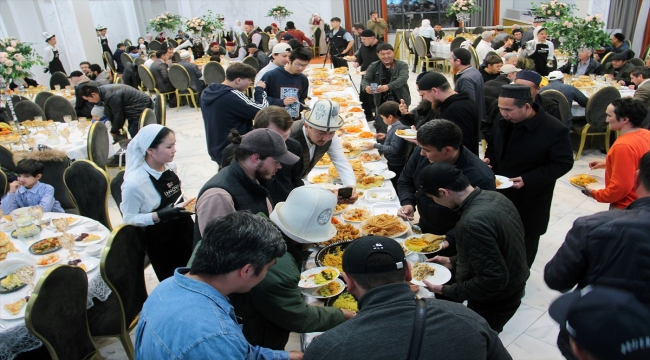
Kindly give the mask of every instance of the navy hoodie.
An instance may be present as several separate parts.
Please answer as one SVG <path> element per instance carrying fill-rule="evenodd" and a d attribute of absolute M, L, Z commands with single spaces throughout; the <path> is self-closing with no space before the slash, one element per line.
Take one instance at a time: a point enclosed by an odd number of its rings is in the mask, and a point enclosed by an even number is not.
<path fill-rule="evenodd" d="M 259 110 L 269 105 L 266 99 L 266 94 L 262 88 L 256 88 L 256 98 L 261 99 L 261 103 L 257 103 L 248 97 L 242 92 L 226 85 L 213 83 L 204 90 L 201 95 L 201 108 L 204 122 L 208 152 L 212 160 L 218 163 L 222 160 L 222 153 L 224 149 L 228 144 L 227 136 L 232 129 L 236 129 L 241 135 L 245 134 L 253 129 L 253 120 Z"/>
<path fill-rule="evenodd" d="M 284 105 L 284 98 L 289 97 L 296 97 L 300 103 L 304 104 L 308 95 L 309 83 L 308 78 L 303 74 L 291 74 L 282 67 L 279 67 L 268 72 L 262 76 L 261 80 L 265 82 L 269 105 L 277 105 L 285 108 L 295 121 L 301 118 L 300 110 L 303 107 L 297 102 L 287 106 Z M 256 87 L 256 94 L 258 89 L 263 89 L 260 87 Z M 261 101 L 256 95 L 255 99 Z"/>

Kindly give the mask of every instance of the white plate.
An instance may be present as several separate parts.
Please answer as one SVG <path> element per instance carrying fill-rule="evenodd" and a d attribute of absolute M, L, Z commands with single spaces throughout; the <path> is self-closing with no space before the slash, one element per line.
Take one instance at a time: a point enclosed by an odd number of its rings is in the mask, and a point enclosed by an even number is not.
<path fill-rule="evenodd" d="M 321 171 L 309 174 L 307 179 L 310 183 L 315 184 L 324 184 L 331 183 L 332 179 L 327 173 L 328 172 L 319 172 Z M 329 177 L 330 179 L 330 181 L 320 182 L 316 182 L 315 183 L 314 178 L 319 175 L 323 175 L 323 174 Z"/>
<path fill-rule="evenodd" d="M 57 254 L 48 254 L 40 256 L 39 256 L 36 261 L 36 266 L 41 268 L 48 267 L 54 265 L 55 265 L 60 262 L 62 258 L 61 255 Z M 38 263 L 41 259 L 42 257 L 46 257 L 50 256 L 50 255 L 59 257 L 58 258 L 58 260 L 50 264 L 46 265 L 38 265 Z"/>
<path fill-rule="evenodd" d="M 52 216 L 51 218 L 50 216 L 50 221 L 55 219 L 62 218 L 74 218 L 75 220 L 67 226 L 70 228 L 80 223 L 80 218 L 79 218 L 75 216 Z M 53 223 L 51 221 L 49 226 L 45 227 L 50 230 L 57 231 L 57 230 Z"/>
<path fill-rule="evenodd" d="M 396 203 L 377 203 L 371 206 L 371 209 L 373 216 L 382 214 L 395 215 L 399 212 L 400 207 L 399 203 L 395 202 Z"/>
<path fill-rule="evenodd" d="M 387 236 L 385 237 L 394 238 L 398 238 L 406 234 L 410 231 L 410 225 L 406 222 L 400 218 L 398 218 L 401 224 L 405 226 L 406 230 L 400 233 L 391 236 Z M 362 228 L 365 223 L 365 221 L 360 224 L 359 228 L 362 235 L 368 235 L 362 229 Z M 396 212 L 392 214 L 396 216 Z"/>
<path fill-rule="evenodd" d="M 98 258 L 92 257 L 82 257 L 81 259 L 82 261 L 76 266 L 83 264 L 86 266 L 86 272 L 89 272 L 96 268 L 99 265 L 100 261 Z"/>
<path fill-rule="evenodd" d="M 27 303 L 25 303 L 18 314 L 14 315 L 12 314 L 4 308 L 4 304 L 12 303 L 20 299 L 22 297 L 18 296 L 16 296 L 9 299 L 5 299 L 3 298 L 2 302 L 2 306 L 0 306 L 0 319 L 5 320 L 10 320 L 21 319 L 25 317 L 25 312 L 27 305 Z M 24 294 L 23 297 L 24 299 Z"/>
<path fill-rule="evenodd" d="M 436 269 L 434 275 L 426 277 L 425 280 L 435 285 L 442 285 L 446 283 L 451 279 L 452 275 L 449 269 L 439 264 L 435 263 L 424 263 L 427 265 Z M 418 280 L 412 279 L 410 282 L 416 285 L 427 286 L 423 282 Z M 416 264 L 412 264 L 411 263 L 412 267 Z"/>
<path fill-rule="evenodd" d="M 414 130 L 410 129 L 410 133 L 409 131 L 408 135 L 402 135 L 395 133 L 396 136 L 406 139 L 417 139 L 417 132 Z"/>
<path fill-rule="evenodd" d="M 511 187 L 515 184 L 507 177 L 498 175 L 495 175 L 496 180 L 498 180 L 502 183 L 501 185 L 496 188 L 498 189 L 506 189 Z"/>
<path fill-rule="evenodd" d="M 363 166 L 364 170 L 366 173 L 383 171 L 388 169 L 387 164 L 383 162 L 370 162 L 368 163 L 364 163 Z"/>
<path fill-rule="evenodd" d="M 408 251 L 411 251 L 416 254 L 420 254 L 424 255 L 431 254 L 435 253 L 441 250 L 442 250 L 442 243 L 441 243 L 439 248 L 436 250 L 429 252 L 418 252 L 410 250 Z M 410 238 L 416 237 L 417 238 L 422 237 L 423 234 L 415 234 L 413 235 L 405 237 L 407 238 L 401 239 L 395 239 L 399 242 L 405 243 L 406 240 Z"/>
<path fill-rule="evenodd" d="M 100 236 L 100 239 L 95 240 L 86 242 L 81 241 L 77 242 L 75 242 L 75 247 L 85 247 L 90 245 L 99 243 L 103 242 L 106 238 L 108 234 L 102 233 L 98 233 L 96 230 L 92 232 L 87 232 L 88 234 L 92 234 Z M 78 235 L 79 234 L 75 235 L 78 236 Z"/>
<path fill-rule="evenodd" d="M 397 199 L 397 195 L 394 189 L 389 187 L 385 187 L 383 188 L 372 188 L 367 190 L 365 194 L 366 200 L 370 202 L 388 201 L 392 201 Z"/>
<path fill-rule="evenodd" d="M 362 158 L 363 153 L 362 155 L 361 153 L 358 159 L 362 161 L 365 164 L 370 163 L 377 162 L 381 160 L 381 156 L 378 151 L 367 151 L 364 153 L 371 154 L 375 154 L 380 156 L 375 160 L 371 160 L 367 161 Z"/>
<path fill-rule="evenodd" d="M 356 207 L 349 207 L 346 209 L 341 213 L 341 217 L 344 221 L 352 223 L 360 223 L 366 220 L 349 220 L 344 216 L 347 211 L 350 211 L 354 209 L 359 209 L 364 210 L 368 212 L 369 216 L 372 216 L 372 211 L 367 209 L 368 208 Z M 365 197 L 365 192 L 364 195 Z"/>
<path fill-rule="evenodd" d="M 345 290 L 346 286 L 346 284 L 340 279 L 338 278 L 334 280 L 339 283 L 339 291 L 336 293 L 326 297 L 321 295 L 317 292 L 323 287 L 319 287 L 314 289 L 305 289 L 301 291 L 304 295 L 319 299 L 324 299 L 336 296 L 343 292 Z"/>
<path fill-rule="evenodd" d="M 589 174 L 574 174 L 569 176 L 569 179 L 581 175 L 587 175 L 595 178 L 599 181 L 596 183 L 595 184 L 599 187 L 605 188 L 605 181 L 603 177 L 595 175 Z M 584 189 L 585 188 L 577 185 L 576 185 L 569 180 L 569 183 L 575 187 L 580 189 Z"/>
<path fill-rule="evenodd" d="M 300 280 L 298 286 L 301 288 L 318 288 L 325 285 L 329 284 L 331 282 L 336 280 L 340 274 L 339 270 L 333 267 L 325 266 L 323 267 L 318 267 L 305 271 L 300 274 Z M 333 277 L 332 280 L 322 284 L 314 284 L 315 275 L 326 269 L 330 269 L 335 271 L 336 276 Z"/>
<path fill-rule="evenodd" d="M 338 215 L 342 213 L 342 212 L 346 210 L 350 207 L 349 205 L 343 209 L 339 211 L 335 211 L 334 210 L 333 215 Z"/>

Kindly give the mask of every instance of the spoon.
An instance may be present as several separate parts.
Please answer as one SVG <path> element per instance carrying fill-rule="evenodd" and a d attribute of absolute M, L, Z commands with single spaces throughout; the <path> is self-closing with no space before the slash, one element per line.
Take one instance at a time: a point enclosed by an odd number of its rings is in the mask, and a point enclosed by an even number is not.
<path fill-rule="evenodd" d="M 400 208 L 400 212 L 404 215 L 411 226 L 412 230 L 415 234 L 422 234 L 422 231 L 420 227 L 412 222 L 408 217 L 405 212 L 401 209 Z"/>

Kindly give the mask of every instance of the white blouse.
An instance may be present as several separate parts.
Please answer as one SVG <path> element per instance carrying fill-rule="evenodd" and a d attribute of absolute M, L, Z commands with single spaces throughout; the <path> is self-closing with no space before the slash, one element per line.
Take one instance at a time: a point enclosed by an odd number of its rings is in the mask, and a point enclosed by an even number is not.
<path fill-rule="evenodd" d="M 59 50 L 55 47 L 52 47 L 52 46 L 48 44 L 45 48 L 43 61 L 45 62 L 45 66 L 48 67 L 50 62 L 54 59 L 54 51 L 55 51 Z"/>
<path fill-rule="evenodd" d="M 141 166 L 135 169 L 133 174 L 131 174 L 129 180 L 125 180 L 121 187 L 122 191 L 122 202 L 119 206 L 123 214 L 123 220 L 125 224 L 131 224 L 137 226 L 149 226 L 154 224 L 153 217 L 153 211 L 159 207 L 161 198 L 151 181 L 149 175 L 153 176 L 155 179 L 159 179 L 162 173 L 150 168 L 145 161 Z M 165 163 L 165 171 L 170 169 L 178 175 L 175 163 Z"/>

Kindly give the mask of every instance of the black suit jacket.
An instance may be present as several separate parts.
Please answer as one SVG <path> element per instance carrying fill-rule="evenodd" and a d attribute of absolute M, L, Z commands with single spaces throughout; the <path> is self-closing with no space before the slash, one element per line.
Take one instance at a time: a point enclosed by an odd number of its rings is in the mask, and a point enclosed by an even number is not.
<path fill-rule="evenodd" d="M 573 167 L 573 154 L 568 128 L 558 119 L 549 115 L 537 104 L 533 104 L 533 108 L 536 112 L 535 116 L 518 124 L 513 127 L 509 143 L 505 145 L 504 136 L 507 128 L 514 125 L 500 116 L 493 124 L 491 137 L 488 141 L 486 155 L 495 174 L 512 178 L 521 176 L 525 185 L 520 189 L 509 188 L 500 191 L 514 203 L 518 210 L 525 228 L 526 236 L 538 236 L 545 233 L 549 222 L 552 197 L 556 180 L 568 172 Z"/>
<path fill-rule="evenodd" d="M 175 91 L 174 87 L 171 83 L 169 79 L 168 70 L 168 65 L 160 59 L 156 59 L 151 65 L 150 70 L 156 82 L 157 89 L 161 92 L 166 92 Z"/>

